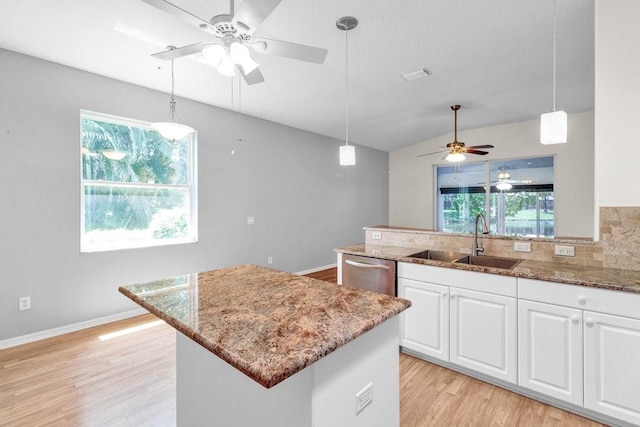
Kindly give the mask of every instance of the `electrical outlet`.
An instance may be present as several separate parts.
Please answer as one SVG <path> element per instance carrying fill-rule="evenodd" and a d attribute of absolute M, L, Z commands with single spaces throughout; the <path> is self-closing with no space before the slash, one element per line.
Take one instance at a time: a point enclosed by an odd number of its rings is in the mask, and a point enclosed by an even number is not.
<path fill-rule="evenodd" d="M 573 246 L 566 246 L 556 245 L 555 248 L 555 255 L 562 256 L 571 256 L 571 257 L 575 256 L 575 247 Z"/>
<path fill-rule="evenodd" d="M 514 242 L 514 251 L 521 252 L 531 252 L 531 243 L 529 242 Z"/>
<path fill-rule="evenodd" d="M 273 260 L 272 256 L 269 256 L 267 262 L 268 266 L 269 265 L 273 264 Z"/>
<path fill-rule="evenodd" d="M 255 218 L 252 216 L 248 216 L 247 219 L 247 223 L 248 225 L 252 225 L 255 224 Z"/>
<path fill-rule="evenodd" d="M 31 308 L 30 297 L 20 297 L 19 300 L 19 311 L 28 310 Z"/>
<path fill-rule="evenodd" d="M 364 387 L 361 391 L 356 394 L 356 416 L 367 406 L 372 403 L 373 399 L 373 383 L 369 383 L 368 385 Z"/>
<path fill-rule="evenodd" d="M 380 240 L 382 236 L 381 237 L 381 232 L 376 231 L 372 231 L 371 238 L 373 239 Z"/>

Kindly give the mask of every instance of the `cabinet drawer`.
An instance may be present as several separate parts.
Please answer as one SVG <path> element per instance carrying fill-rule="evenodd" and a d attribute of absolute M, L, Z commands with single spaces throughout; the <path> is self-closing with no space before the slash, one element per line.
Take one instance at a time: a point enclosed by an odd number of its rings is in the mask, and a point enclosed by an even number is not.
<path fill-rule="evenodd" d="M 517 297 L 517 282 L 515 277 L 461 270 L 452 268 L 430 266 L 419 264 L 399 262 L 397 269 L 397 274 L 399 278 L 404 278 L 437 284 L 448 286 L 454 286 L 460 288 L 512 297 Z"/>
<path fill-rule="evenodd" d="M 606 313 L 640 319 L 640 294 L 574 285 L 528 279 L 518 279 L 518 298 L 560 305 L 569 307 Z"/>

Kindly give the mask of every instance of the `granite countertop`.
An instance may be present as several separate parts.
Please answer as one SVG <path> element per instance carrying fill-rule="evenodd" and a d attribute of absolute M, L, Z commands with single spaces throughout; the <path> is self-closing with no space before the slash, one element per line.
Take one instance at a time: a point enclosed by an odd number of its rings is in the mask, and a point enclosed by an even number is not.
<path fill-rule="evenodd" d="M 270 388 L 409 307 L 411 303 L 407 300 L 357 289 L 346 288 L 335 284 L 253 265 L 243 265 L 234 267 L 187 275 L 146 283 L 119 287 L 119 291 L 266 388 Z"/>
<path fill-rule="evenodd" d="M 488 273 L 577 285 L 622 291 L 640 293 L 640 272 L 631 270 L 616 269 L 574 265 L 528 260 L 524 260 L 511 270 L 431 260 L 409 257 L 410 255 L 418 252 L 422 249 L 392 246 L 376 245 L 367 245 L 363 243 L 342 248 L 337 251 L 342 253 L 414 263 L 464 270 Z"/>

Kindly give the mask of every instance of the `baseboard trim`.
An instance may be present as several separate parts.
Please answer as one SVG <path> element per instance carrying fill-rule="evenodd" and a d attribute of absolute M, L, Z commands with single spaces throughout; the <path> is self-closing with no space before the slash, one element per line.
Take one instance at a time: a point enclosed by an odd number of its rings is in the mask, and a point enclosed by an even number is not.
<path fill-rule="evenodd" d="M 42 331 L 12 338 L 0 340 L 0 350 L 49 338 L 80 330 L 113 322 L 137 316 L 148 313 L 148 311 L 142 308 L 137 309 L 85 321 L 63 326 Z"/>
<path fill-rule="evenodd" d="M 327 265 L 307 270 L 294 273 L 295 274 L 300 275 L 304 275 L 309 274 L 328 269 L 337 267 L 337 262 L 333 264 Z"/>

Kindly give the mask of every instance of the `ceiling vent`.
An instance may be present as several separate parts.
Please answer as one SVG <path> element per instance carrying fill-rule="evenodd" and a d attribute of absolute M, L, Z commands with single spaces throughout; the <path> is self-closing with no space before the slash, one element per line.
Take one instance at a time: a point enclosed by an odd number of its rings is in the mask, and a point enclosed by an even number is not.
<path fill-rule="evenodd" d="M 427 67 L 422 68 L 422 69 L 404 74 L 401 76 L 407 81 L 411 81 L 424 77 L 433 75 L 432 74 L 432 73 Z"/>

